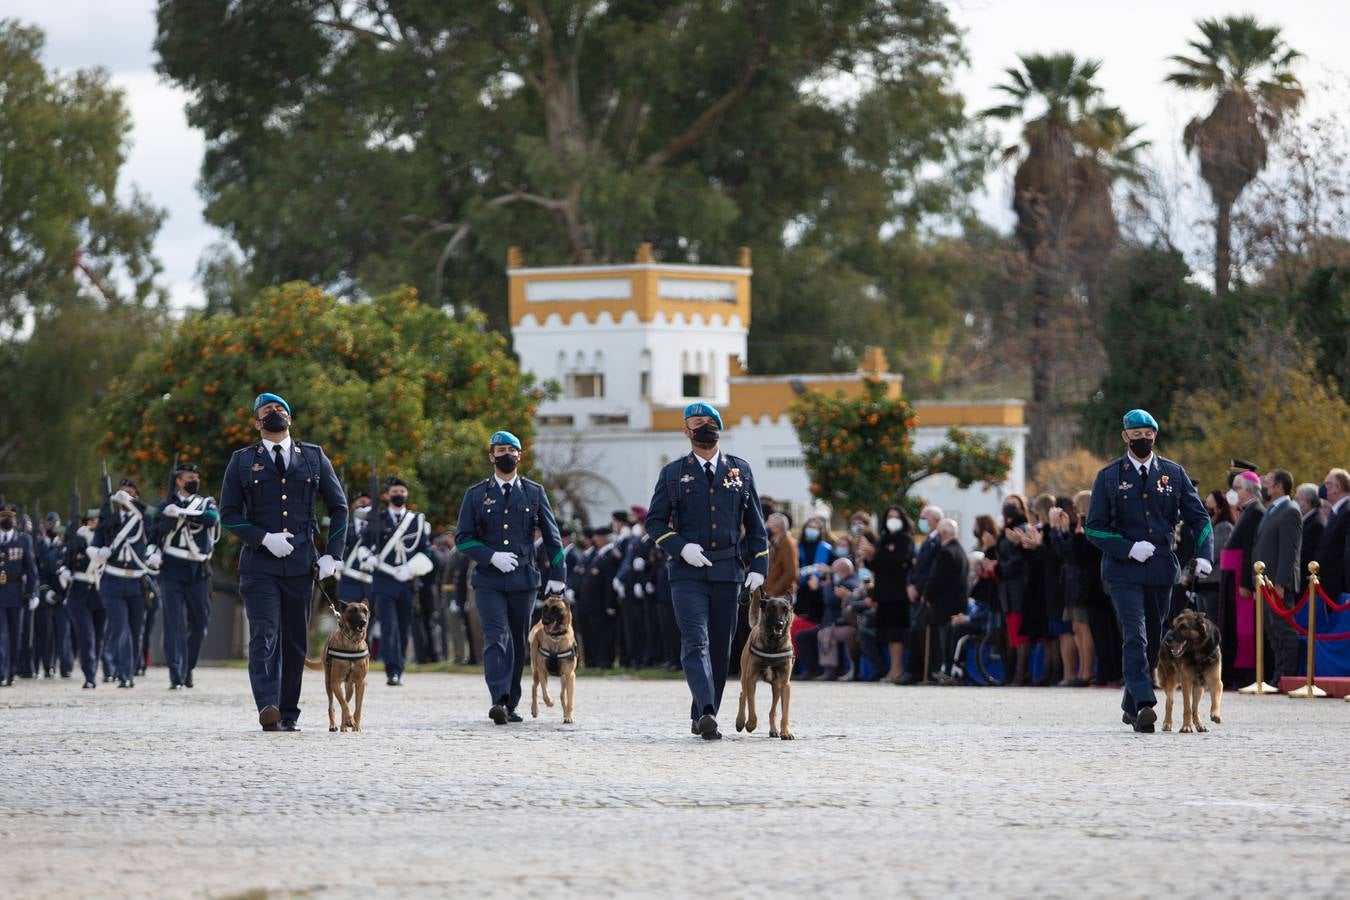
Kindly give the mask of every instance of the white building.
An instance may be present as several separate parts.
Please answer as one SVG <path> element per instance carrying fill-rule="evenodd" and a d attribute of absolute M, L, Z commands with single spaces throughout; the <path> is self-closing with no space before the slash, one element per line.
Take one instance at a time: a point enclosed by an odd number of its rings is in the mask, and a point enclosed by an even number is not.
<path fill-rule="evenodd" d="M 646 244 L 631 265 L 524 268 L 519 250 L 513 247 L 508 256 L 509 309 L 514 347 L 524 370 L 562 385 L 562 396 L 539 405 L 536 461 L 548 475 L 557 505 L 581 507 L 562 511 L 598 524 L 613 510 L 648 503 L 662 465 L 689 448 L 681 432 L 683 407 L 696 399 L 710 402 L 720 410 L 724 421 L 723 446 L 752 464 L 760 493 L 786 505 L 797 523 L 814 508 L 800 446 L 786 410 L 802 390 L 860 394 L 865 374 L 876 374 L 888 381 L 892 395 L 900 394 L 901 376 L 888 372 L 884 355 L 873 349 L 859 373 L 749 376 L 747 342 L 751 310 L 749 251 L 742 248 L 740 266 L 728 267 L 655 263 Z M 921 483 L 915 490 L 958 520 L 965 534 L 978 513 L 998 514 L 1003 494 L 1023 491 L 1025 431 L 1022 402 L 932 403 L 912 400 L 919 420 L 913 439 L 917 450 L 944 442 L 947 427 L 955 425 L 1008 441 L 1015 450 L 1009 480 L 997 490 L 959 489 L 948 476 L 937 476 Z"/>

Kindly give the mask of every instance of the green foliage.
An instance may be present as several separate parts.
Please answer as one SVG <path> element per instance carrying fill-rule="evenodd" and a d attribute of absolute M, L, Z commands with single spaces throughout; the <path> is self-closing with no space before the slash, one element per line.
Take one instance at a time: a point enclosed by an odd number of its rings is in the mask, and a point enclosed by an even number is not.
<path fill-rule="evenodd" d="M 82 70 L 69 75 L 45 71 L 40 59 L 44 38 L 40 30 L 0 19 L 0 132 L 5 150 L 0 154 L 0 333 L 17 332 L 29 312 L 48 310 L 82 291 L 95 293 L 110 304 L 164 299 L 153 280 L 162 269 L 152 255 L 152 244 L 165 216 L 137 192 L 124 204 L 116 198 L 118 175 L 126 156 L 130 119 L 122 92 L 110 86 L 108 74 L 100 69 Z"/>
<path fill-rule="evenodd" d="M 1004 480 L 1011 464 L 1012 449 L 1004 440 L 993 444 L 987 437 L 951 428 L 945 444 L 925 451 L 914 451 L 911 432 L 916 422 L 912 406 L 902 398 L 888 398 L 886 381 L 872 376 L 865 381 L 863 395 L 848 399 L 841 390 L 832 397 L 819 392 L 808 392 L 792 405 L 791 412 L 810 477 L 813 496 L 838 510 L 882 510 L 888 504 L 906 501 L 915 485 L 932 474 L 951 475 L 963 489 L 979 481 L 991 486 Z"/>
<path fill-rule="evenodd" d="M 920 225 L 950 216 L 982 176 L 988 148 L 969 123 L 951 74 L 964 61 L 959 32 L 936 0 L 831 0 L 819 3 L 764 4 L 758 0 L 483 3 L 316 3 L 311 0 L 165 0 L 158 8 L 160 71 L 190 94 L 189 117 L 209 143 L 202 174 L 208 219 L 226 229 L 244 251 L 253 286 L 303 278 L 358 296 L 410 283 L 434 306 L 454 297 L 505 326 L 504 261 L 508 245 L 522 246 L 528 263 L 625 262 L 643 240 L 666 262 L 731 263 L 740 244 L 754 248 L 755 264 L 755 371 L 793 370 L 807 353 L 814 369 L 847 367 L 869 338 L 859 328 L 883 327 L 897 358 L 912 358 L 906 335 L 933 331 L 924 316 L 943 305 L 944 287 L 902 276 L 926 263 Z"/>
<path fill-rule="evenodd" d="M 437 526 L 453 522 L 466 487 L 485 476 L 488 436 L 499 427 L 511 430 L 528 443 L 533 431 L 533 414 L 542 393 L 516 366 L 501 335 L 484 329 L 482 317 L 474 314 L 459 322 L 419 302 L 409 289 L 361 303 L 343 303 L 311 286 L 293 283 L 264 291 L 243 314 L 190 317 L 160 346 L 139 355 L 131 372 L 114 383 L 98 409 L 102 448 L 120 468 L 152 484 L 161 484 L 172 462 L 186 458 L 202 465 L 215 492 L 231 452 L 257 440 L 251 417 L 252 399 L 264 389 L 282 394 L 293 407 L 295 437 L 320 444 L 351 484 L 364 488 L 373 462 L 382 476 L 397 473 L 408 479 L 413 498 Z"/>

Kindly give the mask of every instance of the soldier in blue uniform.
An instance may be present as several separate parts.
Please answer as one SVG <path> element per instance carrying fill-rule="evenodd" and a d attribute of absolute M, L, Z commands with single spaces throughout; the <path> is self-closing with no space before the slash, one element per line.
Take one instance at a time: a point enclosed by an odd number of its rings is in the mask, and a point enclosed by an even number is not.
<path fill-rule="evenodd" d="M 373 578 L 370 572 L 362 570 L 360 563 L 361 539 L 369 525 L 368 517 L 372 506 L 372 499 L 369 493 L 361 491 L 350 502 L 351 515 L 345 539 L 343 563 L 336 590 L 336 599 L 343 603 L 370 602 L 370 590 Z"/>
<path fill-rule="evenodd" d="M 63 565 L 57 576 L 66 593 L 66 607 L 69 612 L 81 669 L 85 678 L 82 689 L 95 689 L 97 681 L 97 673 L 104 621 L 103 608 L 98 592 L 100 569 L 97 562 L 89 556 L 89 547 L 99 515 L 98 510 L 89 510 L 84 521 L 73 532 L 68 529 L 66 536 Z"/>
<path fill-rule="evenodd" d="M 362 537 L 361 569 L 372 574 L 370 593 L 377 607 L 381 630 L 381 654 L 388 686 L 401 686 L 407 647 L 412 631 L 414 580 L 432 570 L 430 528 L 423 515 L 408 509 L 408 485 L 403 479 L 391 475 L 386 484 L 387 511 L 370 522 Z"/>
<path fill-rule="evenodd" d="M 106 636 L 113 662 L 113 674 L 120 688 L 134 688 L 134 676 L 138 667 L 136 657 L 140 652 L 146 605 L 142 579 L 157 573 L 160 562 L 158 550 L 149 542 L 144 517 L 145 507 L 139 500 L 139 490 L 131 479 L 123 478 L 118 489 L 104 506 L 90 545 L 90 555 L 103 567 L 99 583 L 100 599 L 107 613 Z"/>
<path fill-rule="evenodd" d="M 723 694 L 742 587 L 753 591 L 762 585 L 767 571 L 768 541 L 759 498 L 748 462 L 720 451 L 721 415 L 713 406 L 695 402 L 684 409 L 684 433 L 691 443 L 691 452 L 662 468 L 647 514 L 647 528 L 669 557 L 670 589 L 681 638 L 681 660 L 691 695 L 692 732 L 708 740 L 721 738 L 716 719 Z"/>
<path fill-rule="evenodd" d="M 17 666 L 22 612 L 26 610 L 31 613 L 38 605 L 39 579 L 37 569 L 37 557 L 31 536 L 21 531 L 18 526 L 18 509 L 13 503 L 0 503 L 0 686 L 13 686 Z"/>
<path fill-rule="evenodd" d="M 210 620 L 210 560 L 220 533 L 220 515 L 214 498 L 200 493 L 201 475 L 199 467 L 191 462 L 180 462 L 173 471 L 173 490 L 157 507 L 154 540 L 163 557 L 159 579 L 160 594 L 164 617 L 163 624 L 164 653 L 172 690 L 193 687 L 192 675 Z"/>
<path fill-rule="evenodd" d="M 456 549 L 475 562 L 472 581 L 483 632 L 483 663 L 492 705 L 488 715 L 496 725 L 522 721 L 515 711 L 521 696 L 520 678 L 526 659 L 530 616 L 541 574 L 534 564 L 533 533 L 539 529 L 549 564 L 546 591 L 561 593 L 565 588 L 564 554 L 558 528 L 543 486 L 517 474 L 523 448 L 518 438 L 509 432 L 497 431 L 490 437 L 488 455 L 495 474 L 467 490 L 459 513 L 455 541 Z"/>
<path fill-rule="evenodd" d="M 263 731 L 298 731 L 299 704 L 316 567 L 319 579 L 329 578 L 340 570 L 348 513 L 345 493 L 328 458 L 318 445 L 294 440 L 290 434 L 291 408 L 277 393 L 263 393 L 255 397 L 253 425 L 260 433 L 260 442 L 234 452 L 225 472 L 221 490 L 220 514 L 223 527 L 243 542 L 239 563 L 239 590 L 249 622 L 249 677 Z M 316 560 L 315 538 L 320 526 L 314 507 L 316 497 L 322 496 L 330 520 L 325 553 Z"/>
<path fill-rule="evenodd" d="M 40 663 L 44 676 L 51 679 L 59 671 L 61 678 L 69 678 L 73 669 L 74 659 L 69 612 L 66 606 L 66 592 L 60 578 L 65 552 L 65 539 L 58 514 L 50 511 L 44 518 L 42 532 L 37 547 L 41 602 L 35 612 L 34 631 L 35 671 Z"/>
<path fill-rule="evenodd" d="M 1129 451 L 1100 470 L 1095 479 L 1084 533 L 1103 552 L 1102 575 L 1116 610 L 1123 640 L 1123 721 L 1139 732 L 1153 733 L 1156 719 L 1153 677 L 1164 620 L 1180 567 L 1172 544 L 1179 521 L 1195 534 L 1196 572 L 1202 577 L 1212 570 L 1213 546 L 1211 521 L 1187 474 L 1179 464 L 1153 453 L 1159 425 L 1149 412 L 1135 408 L 1124 415 L 1122 437 Z"/>

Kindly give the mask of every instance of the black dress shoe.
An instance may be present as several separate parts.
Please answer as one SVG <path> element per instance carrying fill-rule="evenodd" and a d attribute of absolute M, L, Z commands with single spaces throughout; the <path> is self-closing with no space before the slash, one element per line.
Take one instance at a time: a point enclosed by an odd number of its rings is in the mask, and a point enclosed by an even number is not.
<path fill-rule="evenodd" d="M 129 679 L 121 679 L 116 686 L 120 689 L 128 689 L 134 687 L 134 682 Z"/>
<path fill-rule="evenodd" d="M 1135 731 L 1139 733 L 1153 733 L 1155 729 L 1156 713 L 1152 706 L 1145 706 L 1138 709 L 1133 726 Z"/>
<path fill-rule="evenodd" d="M 259 713 L 259 722 L 263 730 L 269 732 L 279 731 L 278 724 L 280 720 L 280 712 L 278 708 L 274 706 L 265 706 Z"/>
<path fill-rule="evenodd" d="M 52 667 L 45 670 L 44 677 L 48 679 L 51 679 L 55 677 L 55 671 Z"/>
<path fill-rule="evenodd" d="M 68 679 L 72 677 L 72 673 L 68 672 L 61 672 L 60 677 L 64 679 Z"/>
<path fill-rule="evenodd" d="M 295 720 L 287 719 L 283 719 L 279 724 L 279 729 L 284 732 L 297 732 L 301 731 Z"/>
<path fill-rule="evenodd" d="M 103 677 L 103 683 L 109 683 L 114 680 L 112 676 L 106 673 Z"/>
<path fill-rule="evenodd" d="M 183 686 L 187 688 L 193 688 L 194 686 L 193 679 L 190 673 L 185 679 Z"/>
<path fill-rule="evenodd" d="M 497 725 L 505 725 L 508 720 L 508 712 L 505 704 L 497 704 L 492 706 L 489 712 L 490 719 Z"/>
<path fill-rule="evenodd" d="M 700 733 L 698 724 L 698 720 L 691 720 L 691 733 L 695 735 L 699 735 Z"/>
<path fill-rule="evenodd" d="M 393 676 L 387 676 L 386 681 L 386 686 L 397 686 L 397 679 Z"/>
<path fill-rule="evenodd" d="M 168 690 L 174 691 L 178 691 L 183 689 L 183 684 L 171 684 Z"/>
<path fill-rule="evenodd" d="M 720 739 L 721 735 L 715 717 L 711 714 L 704 714 L 696 724 L 697 732 L 706 740 L 711 740 Z"/>
<path fill-rule="evenodd" d="M 87 681 L 82 685 L 82 689 L 96 689 L 96 684 L 92 681 Z"/>
<path fill-rule="evenodd" d="M 1127 712 L 1122 712 L 1122 723 L 1133 727 L 1136 721 L 1136 717 Z"/>
<path fill-rule="evenodd" d="M 523 718 L 513 710 L 508 710 L 507 717 L 507 723 L 518 723 L 523 722 Z"/>

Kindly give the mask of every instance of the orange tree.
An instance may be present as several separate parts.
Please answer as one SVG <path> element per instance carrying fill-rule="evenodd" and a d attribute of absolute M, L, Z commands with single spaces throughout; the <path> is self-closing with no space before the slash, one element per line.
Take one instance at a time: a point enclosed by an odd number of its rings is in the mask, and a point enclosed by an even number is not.
<path fill-rule="evenodd" d="M 147 499 L 163 489 L 171 463 L 186 459 L 201 464 L 212 493 L 217 495 L 230 453 L 257 440 L 251 421 L 252 399 L 263 390 L 281 393 L 293 407 L 295 437 L 320 444 L 349 485 L 365 487 L 373 464 L 382 476 L 396 473 L 408 480 L 413 501 L 428 514 L 434 528 L 454 524 L 463 491 L 485 475 L 487 438 L 495 429 L 509 429 L 527 442 L 532 435 L 534 410 L 545 393 L 516 365 L 501 334 L 487 330 L 477 313 L 458 321 L 419 301 L 409 289 L 359 303 L 344 303 L 305 283 L 291 283 L 263 291 L 241 315 L 196 316 L 185 320 L 163 344 L 140 354 L 126 375 L 114 382 L 96 409 L 102 433 L 101 448 L 116 469 L 137 476 Z"/>
<path fill-rule="evenodd" d="M 948 430 L 946 443 L 924 451 L 915 451 L 911 432 L 917 422 L 912 406 L 902 398 L 888 398 L 884 381 L 874 376 L 866 378 L 862 395 L 851 399 L 838 391 L 833 397 L 819 392 L 807 392 L 794 403 L 790 411 L 803 451 L 813 496 L 837 510 L 881 510 L 891 503 L 902 503 L 912 511 L 921 503 L 909 493 L 920 480 L 939 473 L 952 476 L 963 489 L 979 481 L 991 486 L 1005 480 L 1012 460 L 1012 449 L 1005 441 L 991 442 L 988 437 L 953 428 Z"/>

